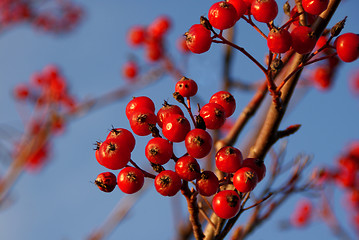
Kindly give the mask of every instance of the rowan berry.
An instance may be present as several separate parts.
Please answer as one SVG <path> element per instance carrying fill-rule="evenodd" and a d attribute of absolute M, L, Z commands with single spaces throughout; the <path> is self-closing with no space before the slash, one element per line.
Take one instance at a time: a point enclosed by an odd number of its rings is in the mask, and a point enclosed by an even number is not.
<path fill-rule="evenodd" d="M 292 43 L 292 39 L 290 33 L 285 29 L 279 29 L 273 28 L 268 35 L 267 41 L 267 45 L 270 51 L 272 51 L 274 53 L 283 53 L 287 52 L 290 48 Z"/>
<path fill-rule="evenodd" d="M 122 73 L 123 77 L 129 80 L 131 80 L 138 76 L 138 67 L 136 62 L 132 61 L 129 61 L 125 63 L 122 68 Z"/>
<path fill-rule="evenodd" d="M 327 9 L 329 2 L 329 0 L 302 0 L 302 4 L 304 11 L 305 11 L 310 14 L 314 15 L 318 15 L 320 14 Z"/>
<path fill-rule="evenodd" d="M 243 160 L 242 154 L 240 150 L 234 147 L 230 146 L 225 146 L 220 149 L 216 154 L 215 159 L 216 166 L 220 171 L 228 173 L 233 173 L 237 171 L 242 166 Z"/>
<path fill-rule="evenodd" d="M 297 8 L 297 6 L 294 6 L 290 13 L 290 17 L 293 18 L 294 18 L 293 24 L 296 26 L 300 26 L 301 25 L 299 21 L 299 16 Z M 309 26 L 313 24 L 317 17 L 317 16 L 307 13 L 306 16 L 308 26 Z"/>
<path fill-rule="evenodd" d="M 125 146 L 118 144 L 117 141 L 116 141 L 112 139 L 108 139 L 103 142 L 100 146 L 98 152 L 99 150 L 99 162 L 105 167 L 112 170 L 117 170 L 122 168 L 126 166 L 126 165 L 129 161 L 131 157 L 131 152 L 126 144 L 126 146 Z"/>
<path fill-rule="evenodd" d="M 151 163 L 158 164 L 162 165 L 167 163 L 171 158 L 173 154 L 173 147 L 171 143 L 167 140 L 159 137 L 155 137 L 157 138 L 152 138 L 147 144 L 145 148 L 145 155 L 146 157 Z"/>
<path fill-rule="evenodd" d="M 167 16 L 158 16 L 148 27 L 148 34 L 155 38 L 162 38 L 165 33 L 170 29 L 171 25 L 171 21 L 169 17 Z"/>
<path fill-rule="evenodd" d="M 208 132 L 202 129 L 196 128 L 188 132 L 188 133 L 185 138 L 185 146 L 187 150 L 188 154 L 195 158 L 202 158 L 208 155 L 211 150 L 212 146 L 212 138 Z"/>
<path fill-rule="evenodd" d="M 231 116 L 234 112 L 236 108 L 236 103 L 235 99 L 229 92 L 225 91 L 220 91 L 214 94 L 213 94 L 209 101 L 209 103 L 216 103 L 222 106 L 224 110 L 225 116 L 225 118 L 227 118 Z"/>
<path fill-rule="evenodd" d="M 30 93 L 30 90 L 28 86 L 24 84 L 19 84 L 15 86 L 14 91 L 14 95 L 17 100 L 25 100 L 29 97 Z"/>
<path fill-rule="evenodd" d="M 218 217 L 225 219 L 229 219 L 234 217 L 239 211 L 241 200 L 239 196 L 236 191 L 232 190 L 224 190 L 219 192 L 213 197 L 212 202 L 213 211 L 215 212 Z"/>
<path fill-rule="evenodd" d="M 252 169 L 257 173 L 258 181 L 259 183 L 265 177 L 266 173 L 266 167 L 263 160 L 261 160 L 257 158 L 247 158 L 243 160 L 242 167 L 248 167 Z"/>
<path fill-rule="evenodd" d="M 139 169 L 134 167 L 124 167 L 119 173 L 117 179 L 117 184 L 121 191 L 127 194 L 131 194 L 135 193 L 141 189 L 143 187 L 144 183 L 144 176 L 143 172 Z"/>
<path fill-rule="evenodd" d="M 138 96 L 140 97 L 135 97 L 126 105 L 126 109 L 125 114 L 126 112 L 126 117 L 129 119 L 132 113 L 138 108 L 145 108 L 153 112 L 155 111 L 155 106 L 153 102 L 149 97 L 143 96 Z"/>
<path fill-rule="evenodd" d="M 150 110 L 149 110 L 145 108 L 139 108 L 131 114 L 130 119 L 129 117 L 130 126 L 133 132 L 137 135 L 141 136 L 145 136 L 151 134 L 152 132 L 151 128 L 156 125 L 157 119 L 156 115 Z"/>
<path fill-rule="evenodd" d="M 313 32 L 311 28 L 306 26 L 297 26 L 299 27 L 294 28 L 291 33 L 292 41 L 292 46 L 294 50 L 295 51 L 300 54 L 306 54 L 311 52 L 315 45 L 316 44 L 316 40 L 313 34 Z"/>
<path fill-rule="evenodd" d="M 232 4 L 225 1 L 221 1 L 221 2 L 214 3 L 210 8 L 208 14 L 208 19 L 211 25 L 215 28 L 220 30 L 224 30 L 229 28 L 235 25 L 235 24 L 238 19 L 238 14 L 236 9 Z"/>
<path fill-rule="evenodd" d="M 132 153 L 136 143 L 136 141 L 133 135 L 129 130 L 122 128 L 112 128 L 110 132 L 108 134 L 106 138 L 107 139 L 112 139 L 114 140 L 124 147 L 127 146 Z"/>
<path fill-rule="evenodd" d="M 206 52 L 210 49 L 212 42 L 211 34 L 210 30 L 206 29 L 203 25 L 199 24 L 195 24 L 191 26 L 191 28 L 185 33 L 186 39 L 186 43 L 191 52 L 198 54 L 200 54 Z"/>
<path fill-rule="evenodd" d="M 175 165 L 175 171 L 183 180 L 187 181 L 191 181 L 196 179 L 200 177 L 200 166 L 195 158 L 191 156 L 187 155 L 187 156 L 180 157 L 177 161 Z"/>
<path fill-rule="evenodd" d="M 244 193 L 252 191 L 256 186 L 258 182 L 258 179 L 257 174 L 252 168 L 246 167 L 241 167 L 240 169 L 236 171 L 233 177 L 233 184 L 236 189 L 240 192 Z"/>
<path fill-rule="evenodd" d="M 116 176 L 111 172 L 103 172 L 98 175 L 95 180 L 95 183 L 100 190 L 104 192 L 112 192 L 116 186 Z"/>
<path fill-rule="evenodd" d="M 198 89 L 197 83 L 193 80 L 185 77 L 183 77 L 176 83 L 175 88 L 175 92 L 178 92 L 181 96 L 186 97 L 191 97 L 195 95 L 197 93 Z"/>
<path fill-rule="evenodd" d="M 254 0 L 251 5 L 251 13 L 255 19 L 259 22 L 268 23 L 274 20 L 278 13 L 278 6 L 275 0 Z"/>
<path fill-rule="evenodd" d="M 203 119 L 207 128 L 210 129 L 218 129 L 224 124 L 225 120 L 225 112 L 224 108 L 220 105 L 216 103 L 207 103 L 202 107 L 200 111 L 200 115 Z"/>
<path fill-rule="evenodd" d="M 216 193 L 219 187 L 219 181 L 216 175 L 211 171 L 203 171 L 200 175 L 196 182 L 196 188 L 200 195 L 201 194 L 203 196 L 211 196 Z"/>
<path fill-rule="evenodd" d="M 146 36 L 146 30 L 144 26 L 134 26 L 130 28 L 127 34 L 127 40 L 129 44 L 130 45 L 136 47 L 141 45 L 145 42 Z"/>
<path fill-rule="evenodd" d="M 174 142 L 180 142 L 184 141 L 187 134 L 190 130 L 190 124 L 188 120 L 184 117 L 179 114 L 174 114 L 164 119 L 162 131 L 163 134 L 169 141 Z"/>
<path fill-rule="evenodd" d="M 165 119 L 170 116 L 176 114 L 180 114 L 178 115 L 184 116 L 184 114 L 180 107 L 176 105 L 173 105 L 169 104 L 165 101 L 162 108 L 157 112 L 157 122 L 159 127 L 161 128 L 163 127 L 163 123 L 164 119 Z"/>
<path fill-rule="evenodd" d="M 351 33 L 346 33 L 341 35 L 336 39 L 335 44 L 338 56 L 342 61 L 347 62 L 352 62 L 359 58 L 359 37 L 357 34 Z"/>
<path fill-rule="evenodd" d="M 236 21 L 237 21 L 244 15 L 248 8 L 248 5 L 242 0 L 228 0 L 227 2 L 233 5 L 236 10 L 237 14 L 237 16 Z"/>
<path fill-rule="evenodd" d="M 181 179 L 176 172 L 169 170 L 165 170 L 161 172 L 155 177 L 154 184 L 156 189 L 161 195 L 166 196 L 173 196 L 180 190 L 182 183 Z"/>

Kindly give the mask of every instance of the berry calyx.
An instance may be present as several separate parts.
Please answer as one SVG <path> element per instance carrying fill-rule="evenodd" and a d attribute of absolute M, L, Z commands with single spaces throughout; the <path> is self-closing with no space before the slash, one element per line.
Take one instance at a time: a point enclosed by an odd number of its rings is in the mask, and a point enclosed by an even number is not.
<path fill-rule="evenodd" d="M 127 146 L 130 151 L 132 152 L 135 146 L 136 142 L 136 141 L 132 133 L 126 129 L 122 128 L 113 128 L 109 133 L 106 138 L 107 139 L 112 139 L 116 141 L 119 144 L 123 146 Z"/>
<path fill-rule="evenodd" d="M 256 158 L 247 158 L 243 160 L 242 168 L 243 167 L 248 167 L 252 169 L 257 173 L 258 181 L 259 183 L 265 177 L 266 173 L 266 167 L 263 160 Z"/>
<path fill-rule="evenodd" d="M 111 172 L 102 172 L 104 173 L 100 173 L 96 178 L 95 183 L 100 190 L 104 192 L 112 192 L 116 186 L 116 176 Z"/>
<path fill-rule="evenodd" d="M 234 174 L 233 179 L 233 184 L 236 189 L 240 192 L 244 193 L 252 191 L 256 186 L 258 181 L 257 173 L 252 169 L 248 167 L 242 167 Z"/>
<path fill-rule="evenodd" d="M 131 152 L 127 145 L 125 146 L 120 144 L 116 141 L 112 139 L 106 139 L 100 146 L 98 152 L 99 150 L 99 162 L 105 167 L 112 170 L 117 170 L 122 168 L 126 166 L 126 165 L 129 161 L 131 157 Z"/>

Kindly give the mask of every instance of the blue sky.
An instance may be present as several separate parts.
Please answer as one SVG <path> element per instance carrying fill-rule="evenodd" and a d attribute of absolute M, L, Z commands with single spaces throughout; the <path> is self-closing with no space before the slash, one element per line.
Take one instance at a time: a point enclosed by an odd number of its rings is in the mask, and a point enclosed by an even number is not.
<path fill-rule="evenodd" d="M 133 24 L 142 24 L 146 25 L 159 15 L 168 14 L 174 22 L 168 37 L 168 48 L 175 61 L 183 65 L 183 59 L 175 48 L 175 41 L 193 24 L 199 22 L 200 15 L 206 15 L 209 8 L 215 1 L 196 0 L 168 1 L 147 1 L 125 2 L 112 0 L 104 1 L 91 0 L 79 2 L 85 9 L 85 20 L 71 33 L 61 36 L 55 36 L 39 32 L 26 25 L 22 25 L 5 32 L 0 36 L 0 110 L 2 114 L 0 120 L 0 128 L 10 126 L 20 130 L 24 129 L 18 111 L 20 109 L 11 96 L 11 91 L 16 84 L 27 81 L 32 73 L 42 70 L 45 65 L 52 63 L 58 65 L 69 82 L 71 91 L 81 100 L 102 95 L 118 87 L 125 86 L 126 82 L 121 78 L 120 71 L 128 56 L 133 53 L 141 60 L 142 51 L 130 49 L 126 44 L 126 32 Z M 70 122 L 64 134 L 54 139 L 51 162 L 38 174 L 25 173 L 19 178 L 11 192 L 11 205 L 0 210 L 0 239 L 20 240 L 25 239 L 84 239 L 95 229 L 101 225 L 118 202 L 126 196 L 117 189 L 111 194 L 101 193 L 92 182 L 99 173 L 106 170 L 96 162 L 92 144 L 99 140 L 103 140 L 111 126 L 131 128 L 124 114 L 126 104 L 132 96 L 146 95 L 152 98 L 158 110 L 164 99 L 170 99 L 174 88 L 174 80 L 166 76 L 159 81 L 107 106 L 79 117 Z M 311 89 L 305 92 L 299 91 L 294 97 L 295 102 L 281 124 L 282 128 L 293 124 L 302 124 L 301 129 L 288 139 L 287 157 L 289 161 L 301 152 L 314 156 L 312 166 L 333 164 L 334 160 L 351 140 L 359 138 L 359 98 L 352 95 L 348 86 L 348 78 L 353 71 L 359 68 L 359 61 L 344 65 L 339 71 L 333 88 L 326 92 Z M 173 200 L 161 196 L 154 190 L 152 180 L 147 180 L 148 188 L 141 193 L 137 194 L 138 200 L 126 219 L 111 235 L 108 239 L 173 239 L 174 226 L 181 218 L 173 215 L 173 208 L 183 209 L 184 198 L 178 194 Z M 222 53 L 221 46 L 214 45 L 209 52 L 201 55 L 193 55 L 189 57 L 185 74 L 197 81 L 201 99 L 208 99 L 220 87 Z M 295 196 L 286 202 L 273 218 L 249 239 L 269 239 L 300 239 L 317 236 L 323 239 L 335 239 L 324 224 L 317 221 L 304 230 L 294 230 L 280 231 L 278 221 L 286 219 L 300 197 Z M 267 43 L 241 21 L 238 26 L 237 42 L 259 59 L 263 59 Z M 355 0 L 345 0 L 330 24 L 331 25 L 348 15 L 347 23 L 344 32 L 358 32 L 359 15 L 357 13 L 359 2 Z M 262 75 L 246 58 L 238 54 L 235 58 L 235 69 L 233 74 L 248 82 L 252 82 L 261 79 Z M 143 149 L 149 137 L 136 137 L 137 143 L 133 158 L 139 165 L 146 166 L 146 161 Z M 239 114 L 253 94 L 236 91 L 237 109 L 235 114 Z M 237 143 L 239 148 L 246 138 L 252 124 L 247 127 Z M 335 209 L 345 224 L 348 216 L 343 213 L 341 206 Z M 335 202 L 340 206 L 342 191 L 336 191 Z M 0 175 L 6 168 L 6 163 L 1 162 Z M 285 1 L 278 1 L 280 7 Z M 239 221 L 244 222 L 246 216 Z"/>

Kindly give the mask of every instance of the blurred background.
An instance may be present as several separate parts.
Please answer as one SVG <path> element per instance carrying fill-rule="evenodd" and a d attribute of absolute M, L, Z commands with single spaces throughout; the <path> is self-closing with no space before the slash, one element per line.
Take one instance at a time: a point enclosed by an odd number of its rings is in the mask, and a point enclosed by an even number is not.
<path fill-rule="evenodd" d="M 24 130 L 24 120 L 29 119 L 31 106 L 14 100 L 13 90 L 16 85 L 27 82 L 34 73 L 41 71 L 50 64 L 57 65 L 68 82 L 69 90 L 79 102 L 104 95 L 114 89 L 128 87 L 129 83 L 123 78 L 121 68 L 130 59 L 137 58 L 141 73 L 157 66 L 145 60 L 143 50 L 130 48 L 126 40 L 128 30 L 134 25 L 147 25 L 161 15 L 169 16 L 173 24 L 166 37 L 166 48 L 173 60 L 186 76 L 198 82 L 199 95 L 194 101 L 207 101 L 221 86 L 223 47 L 215 43 L 208 52 L 200 55 L 190 54 L 185 56 L 177 49 L 177 41 L 202 15 L 206 16 L 209 8 L 215 1 L 198 0 L 194 1 L 185 0 L 173 2 L 160 0 L 127 2 L 110 0 L 104 1 L 74 1 L 83 11 L 81 21 L 69 31 L 59 34 L 44 31 L 26 23 L 5 27 L 0 33 L 0 135 L 2 146 L 15 141 Z M 124 221 L 109 235 L 107 239 L 175 239 L 176 225 L 187 218 L 184 198 L 179 194 L 172 198 L 164 197 L 158 194 L 153 187 L 153 180 L 147 179 L 147 188 L 128 198 L 117 188 L 111 193 L 100 192 L 94 183 L 96 175 L 107 170 L 97 163 L 93 149 L 96 141 L 104 140 L 112 126 L 131 129 L 124 113 L 126 104 L 134 96 L 147 96 L 154 100 L 157 111 L 165 99 L 174 104 L 173 95 L 175 79 L 169 75 L 165 75 L 147 86 L 134 88 L 126 96 L 99 108 L 85 112 L 81 115 L 70 119 L 63 133 L 52 140 L 50 159 L 40 171 L 25 171 L 18 179 L 11 190 L 6 201 L 0 205 L 0 239 L 22 240 L 27 239 L 85 239 L 103 224 L 117 204 L 135 203 Z M 287 139 L 286 159 L 290 160 L 299 154 L 309 154 L 313 159 L 310 168 L 321 166 L 331 166 L 349 144 L 359 138 L 359 98 L 351 90 L 349 83 L 353 75 L 359 71 L 359 61 L 347 64 L 342 64 L 331 87 L 325 91 L 314 87 L 298 89 L 287 114 L 281 125 L 282 129 L 293 124 L 302 124 L 301 130 Z M 249 237 L 249 239 L 301 239 L 305 238 L 335 239 L 329 228 L 318 218 L 305 228 L 283 228 L 283 223 L 287 222 L 298 201 L 306 196 L 297 194 L 282 205 L 273 217 Z M 244 47 L 259 60 L 264 62 L 267 47 L 264 39 L 241 19 L 236 26 L 235 42 Z M 358 32 L 358 0 L 343 0 L 329 26 L 349 16 L 343 32 Z M 247 83 L 253 83 L 263 78 L 262 74 L 250 61 L 240 54 L 235 54 L 233 77 Z M 339 189 L 333 193 L 333 209 L 346 230 L 352 231 L 351 220 L 346 211 L 343 192 Z M 149 168 L 143 149 L 150 137 L 136 137 L 137 144 L 131 158 L 143 168 Z M 253 95 L 253 91 L 233 90 L 238 105 L 233 120 L 241 112 Z M 246 128 L 235 146 L 240 149 L 256 120 L 255 118 Z M 6 172 L 11 160 L 3 156 L 0 162 L 0 177 Z M 245 222 L 248 215 L 244 214 L 239 223 Z M 285 1 L 277 0 L 280 10 Z M 284 18 L 281 11 L 277 24 Z M 266 34 L 266 26 L 258 24 Z M 174 151 L 180 154 L 182 150 L 180 146 Z"/>

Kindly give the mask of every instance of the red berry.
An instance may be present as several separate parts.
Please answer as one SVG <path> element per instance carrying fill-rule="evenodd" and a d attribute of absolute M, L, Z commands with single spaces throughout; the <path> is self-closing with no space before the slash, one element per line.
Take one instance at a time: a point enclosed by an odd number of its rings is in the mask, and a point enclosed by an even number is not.
<path fill-rule="evenodd" d="M 272 22 L 270 21 L 274 20 L 278 13 L 278 8 L 277 4 L 275 0 L 255 0 L 252 2 L 251 9 L 251 13 L 256 20 L 260 22 L 267 23 Z"/>
<path fill-rule="evenodd" d="M 117 170 L 122 168 L 126 166 L 126 165 L 129 161 L 131 157 L 131 152 L 126 144 L 126 146 L 125 146 L 118 144 L 117 141 L 116 141 L 112 139 L 108 139 L 103 142 L 100 147 L 98 151 L 99 151 L 99 162 L 105 167 L 112 170 Z"/>
<path fill-rule="evenodd" d="M 298 202 L 292 215 L 290 219 L 291 224 L 296 227 L 302 227 L 308 224 L 312 214 L 312 205 L 310 201 L 306 200 L 302 200 Z"/>
<path fill-rule="evenodd" d="M 95 150 L 95 157 L 99 164 L 102 165 L 103 165 L 102 162 L 100 155 L 100 154 L 99 150 L 102 143 L 102 142 L 97 141 L 95 145 L 96 146 L 94 150 Z"/>
<path fill-rule="evenodd" d="M 336 40 L 336 44 L 335 44 L 338 56 L 342 61 L 347 62 L 352 62 L 356 60 L 359 56 L 359 37 L 357 34 L 351 33 L 347 33 L 340 35 Z"/>
<path fill-rule="evenodd" d="M 220 105 L 216 103 L 207 103 L 202 107 L 200 111 L 200 115 L 203 119 L 207 128 L 210 129 L 218 129 L 224 124 L 225 120 L 225 112 L 224 108 Z"/>
<path fill-rule="evenodd" d="M 128 61 L 130 62 L 125 63 L 122 68 L 122 73 L 123 77 L 130 80 L 135 78 L 137 76 L 138 72 L 138 68 L 137 63 L 133 61 Z"/>
<path fill-rule="evenodd" d="M 239 149 L 236 148 L 231 146 L 225 146 L 220 149 L 216 154 L 215 159 L 216 167 L 221 171 L 227 173 L 232 173 L 236 172 L 239 168 L 241 168 L 243 160 L 242 154 Z"/>
<path fill-rule="evenodd" d="M 23 84 L 18 84 L 17 86 L 16 84 L 14 91 L 14 95 L 17 100 L 23 100 L 27 99 L 30 93 L 29 88 L 27 85 Z"/>
<path fill-rule="evenodd" d="M 211 171 L 203 171 L 198 179 L 197 178 L 196 185 L 197 191 L 203 196 L 211 196 L 216 193 L 219 187 L 219 181 L 216 175 Z"/>
<path fill-rule="evenodd" d="M 313 79 L 314 82 L 316 86 L 320 89 L 325 90 L 329 88 L 331 84 L 331 70 L 326 66 L 319 66 L 314 70 Z"/>
<path fill-rule="evenodd" d="M 157 175 L 154 181 L 154 184 L 156 189 L 161 195 L 166 196 L 174 196 L 180 189 L 182 184 L 181 179 L 178 175 L 178 174 L 170 170 L 164 170 Z"/>
<path fill-rule="evenodd" d="M 168 162 L 171 158 L 173 154 L 173 146 L 168 140 L 158 137 L 155 138 L 151 139 L 147 144 L 145 148 L 145 154 L 147 159 L 151 162 L 155 164 L 159 164 L 162 165 Z"/>
<path fill-rule="evenodd" d="M 235 25 L 236 21 L 238 20 L 238 16 L 236 8 L 231 4 L 227 2 L 223 1 L 215 3 L 210 7 L 208 14 L 208 19 L 211 25 L 215 28 L 221 30 L 227 29 Z"/>
<path fill-rule="evenodd" d="M 126 117 L 129 119 L 131 115 L 138 107 L 140 108 L 144 108 L 148 109 L 152 112 L 156 111 L 155 110 L 155 106 L 152 100 L 148 97 L 144 96 L 139 96 L 141 97 L 135 97 L 126 105 L 126 109 L 125 114 L 126 112 Z"/>
<path fill-rule="evenodd" d="M 158 38 L 162 38 L 165 33 L 170 29 L 171 25 L 171 21 L 169 17 L 167 16 L 158 16 L 148 27 L 148 33 L 152 36 L 150 37 Z"/>
<path fill-rule="evenodd" d="M 225 219 L 229 219 L 234 217 L 239 211 L 241 200 L 238 194 L 233 190 L 224 190 L 219 192 L 213 197 L 212 204 L 213 210 L 216 214 L 219 217 Z"/>
<path fill-rule="evenodd" d="M 180 94 L 181 96 L 186 97 L 191 97 L 195 95 L 197 93 L 198 89 L 197 83 L 193 80 L 185 77 L 183 77 L 176 83 L 175 88 L 175 92 L 181 93 Z"/>
<path fill-rule="evenodd" d="M 279 29 L 273 28 L 268 35 L 267 41 L 267 45 L 270 51 L 272 51 L 274 53 L 283 53 L 287 52 L 290 49 L 292 42 L 291 36 L 289 32 L 285 29 Z"/>
<path fill-rule="evenodd" d="M 165 102 L 163 106 L 157 113 L 157 122 L 159 127 L 161 128 L 163 127 L 163 123 L 164 119 L 165 119 L 171 115 L 176 114 L 180 114 L 178 115 L 184 116 L 184 114 L 180 107 L 176 105 L 172 105 L 168 104 L 165 100 Z"/>
<path fill-rule="evenodd" d="M 146 59 L 150 62 L 155 62 L 159 60 L 160 60 L 163 55 L 163 49 L 161 43 L 162 42 L 153 41 L 151 41 L 147 43 L 145 47 L 145 53 Z"/>
<path fill-rule="evenodd" d="M 181 37 L 177 39 L 177 47 L 179 51 L 185 54 L 190 52 L 189 48 L 188 47 L 186 42 L 186 38 L 185 36 L 181 36 Z"/>
<path fill-rule="evenodd" d="M 243 167 L 236 171 L 233 177 L 233 184 L 234 186 L 238 191 L 243 193 L 252 191 L 256 186 L 258 181 L 257 173 L 251 168 L 247 167 Z"/>
<path fill-rule="evenodd" d="M 127 40 L 130 45 L 136 47 L 144 43 L 146 36 L 146 31 L 145 27 L 141 26 L 134 26 L 128 31 L 127 36 Z"/>
<path fill-rule="evenodd" d="M 103 172 L 98 175 L 95 181 L 95 183 L 100 190 L 104 192 L 112 192 L 116 186 L 116 177 L 113 173 L 109 172 Z"/>
<path fill-rule="evenodd" d="M 211 150 L 212 146 L 212 138 L 208 132 L 202 129 L 197 128 L 192 130 L 186 135 L 185 142 L 185 146 L 187 150 L 188 154 L 195 158 L 202 158 L 208 155 Z"/>
<path fill-rule="evenodd" d="M 225 112 L 225 117 L 227 118 L 231 116 L 234 112 L 236 108 L 236 103 L 235 99 L 229 92 L 225 91 L 220 91 L 214 94 L 213 94 L 209 101 L 209 103 L 216 103 L 222 106 Z"/>
<path fill-rule="evenodd" d="M 126 129 L 122 128 L 113 128 L 108 134 L 106 139 L 113 139 L 123 146 L 127 146 L 132 153 L 136 143 L 136 141 L 132 133 Z"/>
<path fill-rule="evenodd" d="M 200 167 L 196 159 L 191 156 L 187 156 L 189 155 L 181 157 L 177 160 L 175 167 L 175 171 L 183 180 L 187 181 L 191 181 L 196 179 L 200 177 Z"/>
<path fill-rule="evenodd" d="M 180 142 L 184 141 L 187 134 L 190 130 L 190 124 L 188 120 L 184 117 L 178 114 L 174 114 L 164 119 L 162 131 L 163 134 L 169 141 L 174 142 Z"/>
<path fill-rule="evenodd" d="M 329 2 L 329 0 L 302 0 L 302 4 L 304 11 L 305 11 L 310 14 L 314 15 L 318 15 L 327 9 Z"/>
<path fill-rule="evenodd" d="M 303 54 L 310 53 L 314 47 L 316 43 L 316 40 L 314 36 L 311 28 L 306 26 L 299 26 L 295 28 L 294 28 L 291 33 L 292 41 L 292 46 L 294 50 L 295 51 L 300 54 Z"/>
<path fill-rule="evenodd" d="M 156 125 L 157 119 L 156 115 L 150 110 L 149 110 L 145 108 L 140 108 L 142 109 L 138 109 L 132 113 L 129 119 L 130 125 L 132 130 L 135 134 L 140 136 L 144 136 L 148 135 L 152 133 L 151 128 Z"/>
<path fill-rule="evenodd" d="M 237 16 L 236 21 L 237 21 L 244 15 L 248 8 L 248 5 L 242 0 L 228 0 L 227 2 L 233 5 L 236 10 L 237 14 Z"/>
<path fill-rule="evenodd" d="M 121 191 L 127 194 L 132 194 L 138 191 L 143 187 L 144 183 L 144 176 L 143 172 L 139 169 L 134 167 L 124 167 L 119 173 L 117 179 L 117 184 Z"/>
<path fill-rule="evenodd" d="M 258 181 L 259 183 L 265 177 L 266 173 L 266 167 L 263 160 L 262 160 L 255 158 L 247 158 L 243 160 L 242 168 L 243 167 L 248 167 L 252 169 L 257 173 Z"/>
<path fill-rule="evenodd" d="M 212 42 L 211 34 L 210 30 L 206 29 L 203 25 L 199 24 L 194 24 L 196 25 L 192 25 L 190 29 L 185 33 L 186 39 L 186 43 L 191 52 L 198 54 L 203 53 L 209 50 L 211 46 Z"/>

